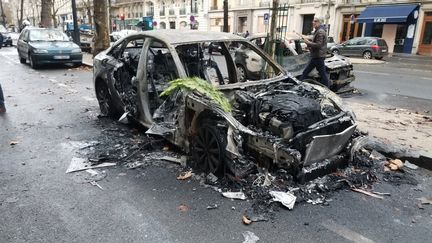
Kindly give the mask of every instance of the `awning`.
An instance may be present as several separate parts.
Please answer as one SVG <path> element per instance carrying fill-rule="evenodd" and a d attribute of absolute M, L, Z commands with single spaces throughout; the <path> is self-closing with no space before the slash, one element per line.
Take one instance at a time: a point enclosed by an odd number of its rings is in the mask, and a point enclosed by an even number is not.
<path fill-rule="evenodd" d="M 408 17 L 419 5 L 415 4 L 398 5 L 393 5 L 371 6 L 366 7 L 366 8 L 360 15 L 356 20 L 360 23 L 402 23 L 406 22 Z"/>

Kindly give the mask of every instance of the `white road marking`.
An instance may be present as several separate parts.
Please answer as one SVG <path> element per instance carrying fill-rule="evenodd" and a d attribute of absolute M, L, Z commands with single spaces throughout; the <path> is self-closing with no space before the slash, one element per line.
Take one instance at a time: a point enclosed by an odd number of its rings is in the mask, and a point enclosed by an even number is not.
<path fill-rule="evenodd" d="M 432 80 L 432 78 L 424 77 L 420 77 L 423 79 L 428 80 Z"/>
<path fill-rule="evenodd" d="M 362 235 L 349 229 L 346 227 L 338 224 L 331 220 L 328 220 L 320 223 L 320 224 L 329 230 L 335 233 L 352 242 L 359 243 L 371 243 L 375 242 Z"/>
<path fill-rule="evenodd" d="M 374 72 L 366 71 L 356 70 L 353 72 L 357 73 L 355 72 L 361 73 L 365 73 L 372 74 L 381 75 L 388 76 L 391 74 L 387 73 Z"/>

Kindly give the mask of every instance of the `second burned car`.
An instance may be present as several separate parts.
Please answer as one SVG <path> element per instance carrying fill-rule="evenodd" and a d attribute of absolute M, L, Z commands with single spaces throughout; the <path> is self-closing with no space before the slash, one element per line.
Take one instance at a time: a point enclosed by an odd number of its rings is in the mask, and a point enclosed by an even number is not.
<path fill-rule="evenodd" d="M 105 115 L 133 119 L 148 128 L 147 133 L 161 136 L 181 148 L 192 156 L 198 167 L 207 172 L 218 174 L 228 173 L 241 174 L 242 169 L 252 164 L 271 169 L 282 168 L 295 175 L 308 166 L 319 164 L 324 161 L 345 156 L 346 148 L 356 127 L 353 113 L 343 105 L 339 97 L 329 90 L 320 86 L 301 82 L 288 73 L 258 48 L 243 38 L 232 34 L 181 30 L 158 30 L 137 33 L 127 36 L 105 51 L 96 56 L 94 60 L 94 84 L 101 111 Z M 198 77 L 219 90 L 229 101 L 231 109 L 224 109 L 207 94 L 191 90 L 177 89 L 168 96 L 159 96 L 169 85 L 171 80 L 186 79 L 191 77 Z M 241 82 L 229 47 L 233 45 L 250 49 L 250 53 L 260 60 L 253 64 L 255 69 L 260 70 L 260 75 Z M 217 55 L 208 52 L 208 48 L 212 43 L 222 47 Z"/>

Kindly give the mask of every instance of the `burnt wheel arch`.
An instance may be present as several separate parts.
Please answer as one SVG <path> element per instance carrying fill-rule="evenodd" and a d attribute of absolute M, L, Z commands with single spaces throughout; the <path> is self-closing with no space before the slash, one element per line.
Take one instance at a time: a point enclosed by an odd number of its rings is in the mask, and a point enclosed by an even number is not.
<path fill-rule="evenodd" d="M 121 112 L 115 105 L 113 101 L 107 85 L 102 79 L 98 79 L 96 82 L 95 86 L 96 96 L 99 104 L 100 110 L 102 115 L 117 119 L 121 116 Z"/>

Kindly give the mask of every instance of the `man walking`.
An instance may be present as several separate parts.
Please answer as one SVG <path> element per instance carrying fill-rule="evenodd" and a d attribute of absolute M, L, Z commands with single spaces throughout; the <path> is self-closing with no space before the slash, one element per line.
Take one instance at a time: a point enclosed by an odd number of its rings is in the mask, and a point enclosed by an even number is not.
<path fill-rule="evenodd" d="M 325 28 L 322 26 L 323 18 L 319 17 L 315 17 L 313 21 L 313 27 L 315 31 L 312 40 L 308 40 L 302 36 L 302 38 L 310 50 L 311 55 L 311 59 L 303 72 L 302 76 L 301 76 L 300 80 L 304 80 L 315 67 L 318 71 L 321 78 L 321 83 L 327 87 L 329 87 L 329 80 L 326 73 L 326 69 L 324 63 L 325 58 L 327 53 L 327 36 Z"/>

